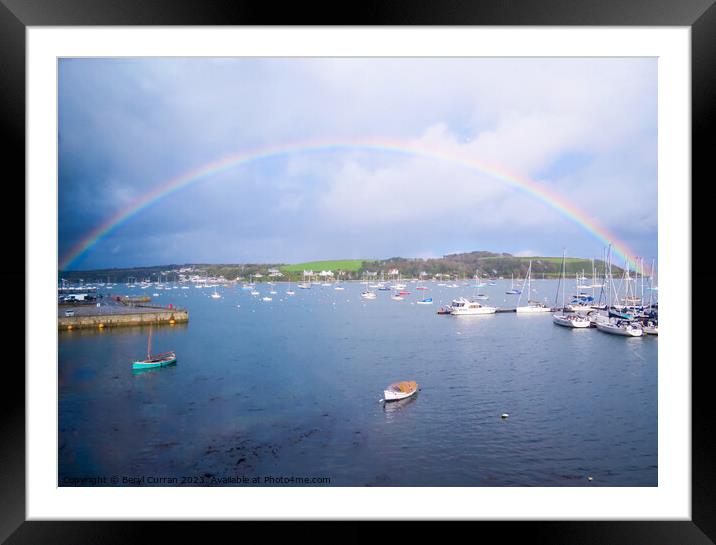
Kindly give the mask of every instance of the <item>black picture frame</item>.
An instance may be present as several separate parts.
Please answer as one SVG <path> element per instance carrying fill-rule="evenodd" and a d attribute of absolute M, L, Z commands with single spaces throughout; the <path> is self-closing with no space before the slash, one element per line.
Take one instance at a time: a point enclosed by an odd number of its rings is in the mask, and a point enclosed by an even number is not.
<path fill-rule="evenodd" d="M 3 188 L 20 194 L 12 197 L 17 204 L 26 200 L 19 180 L 25 178 L 25 32 L 27 26 L 142 25 L 343 25 L 485 25 L 680 26 L 692 28 L 692 218 L 707 217 L 707 199 L 693 199 L 693 190 L 707 182 L 707 158 L 716 151 L 713 118 L 716 90 L 716 7 L 713 0 L 599 0 L 557 0 L 489 1 L 451 0 L 430 3 L 407 0 L 378 2 L 364 1 L 350 9 L 344 4 L 323 5 L 216 0 L 200 2 L 180 0 L 123 0 L 0 0 L 0 111 L 4 172 L 15 172 L 3 179 Z M 716 536 L 716 473 L 715 436 L 709 432 L 711 422 L 710 383 L 706 375 L 712 357 L 692 367 L 692 521 L 565 521 L 475 522 L 482 528 L 500 532 L 500 540 L 548 543 L 653 544 L 712 544 Z M 74 522 L 30 522 L 25 520 L 25 369 L 6 360 L 3 371 L 3 393 L 0 397 L 1 444 L 0 449 L 0 540 L 9 543 L 96 543 L 145 542 L 157 535 L 168 542 L 168 532 L 180 532 L 184 539 L 207 539 L 207 523 Z M 25 242 L 5 240 L 14 264 L 0 273 L 4 285 L 25 283 L 24 272 L 15 265 L 25 253 Z M 351 539 L 376 539 L 380 537 L 368 524 L 351 534 Z M 19 317 L 2 315 L 4 331 L 16 332 Z M 6 233 L 17 233 L 18 217 L 5 215 Z M 674 361 L 668 365 L 691 365 L 691 361 Z"/>

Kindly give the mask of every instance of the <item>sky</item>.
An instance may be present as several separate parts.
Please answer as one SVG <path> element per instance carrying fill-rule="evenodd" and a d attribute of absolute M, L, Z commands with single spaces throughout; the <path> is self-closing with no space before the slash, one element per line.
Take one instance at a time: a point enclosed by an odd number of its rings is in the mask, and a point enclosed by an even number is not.
<path fill-rule="evenodd" d="M 479 250 L 531 255 L 602 257 L 605 244 L 585 227 L 533 195 L 481 169 L 448 159 L 456 156 L 477 164 L 487 164 L 531 181 L 568 202 L 650 263 L 657 255 L 657 60 L 652 58 L 151 58 L 119 59 L 60 59 L 58 111 L 59 118 L 58 243 L 61 262 L 89 233 L 169 181 L 228 156 L 274 147 L 291 151 L 244 162 L 202 178 L 156 200 L 110 230 L 69 265 L 72 270 L 191 263 L 293 263 L 323 259 L 429 257 Z M 397 148 L 433 150 L 440 157 L 359 146 L 374 141 L 394 142 Z M 341 148 L 305 149 L 312 142 L 343 143 Z"/>

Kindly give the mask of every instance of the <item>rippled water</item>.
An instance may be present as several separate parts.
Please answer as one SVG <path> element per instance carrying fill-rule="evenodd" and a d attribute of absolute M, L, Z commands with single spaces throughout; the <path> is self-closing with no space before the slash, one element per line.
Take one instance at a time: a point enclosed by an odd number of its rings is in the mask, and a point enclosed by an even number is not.
<path fill-rule="evenodd" d="M 211 289 L 163 290 L 157 301 L 189 308 L 190 324 L 153 328 L 153 351 L 176 350 L 178 365 L 133 374 L 130 361 L 145 355 L 148 327 L 59 333 L 59 485 L 88 484 L 74 479 L 117 476 L 120 484 L 158 484 L 162 477 L 177 478 L 176 484 L 265 484 L 266 477 L 328 477 L 332 486 L 657 486 L 657 337 L 625 338 L 590 330 L 571 330 L 553 325 L 551 315 L 440 316 L 435 310 L 458 295 L 472 296 L 473 287 L 448 288 L 430 284 L 430 292 L 415 291 L 413 283 L 404 301 L 391 301 L 389 292 L 379 291 L 376 301 L 361 300 L 362 284 L 347 282 L 345 292 L 318 286 L 285 296 L 286 285 L 276 285 L 272 303 L 238 288 L 218 288 L 222 299 L 210 299 Z M 384 387 L 397 380 L 416 380 L 422 389 L 414 399 L 385 405 L 379 402 Z M 505 295 L 509 280 L 479 290 L 492 296 L 486 304 L 513 307 L 517 297 Z M 535 299 L 554 301 L 556 281 L 533 281 Z M 413 304 L 425 295 L 434 297 L 433 306 Z M 115 293 L 145 293 L 120 286 Z M 259 286 L 263 297 L 272 287 Z M 237 477 L 260 480 L 237 483 Z"/>

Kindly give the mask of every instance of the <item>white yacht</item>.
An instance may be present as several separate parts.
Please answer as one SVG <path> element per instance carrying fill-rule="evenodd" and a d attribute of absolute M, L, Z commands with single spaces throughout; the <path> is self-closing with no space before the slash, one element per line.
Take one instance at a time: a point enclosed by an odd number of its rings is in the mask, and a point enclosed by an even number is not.
<path fill-rule="evenodd" d="M 586 316 L 574 313 L 568 314 L 562 313 L 562 314 L 553 314 L 553 322 L 557 325 L 573 328 L 587 328 L 591 327 L 591 320 Z"/>
<path fill-rule="evenodd" d="M 561 312 L 553 315 L 553 323 L 564 327 L 577 328 L 591 328 L 592 320 L 585 315 L 574 312 L 564 312 L 568 310 L 565 304 L 566 265 L 566 249 L 563 253 L 561 278 L 562 290 L 562 301 Z M 556 296 L 555 298 L 555 305 L 556 303 Z"/>
<path fill-rule="evenodd" d="M 624 336 L 636 337 L 640 337 L 644 335 L 644 332 L 640 324 L 623 320 L 611 319 L 608 321 L 597 321 L 596 324 L 597 329 L 606 333 Z"/>
<path fill-rule="evenodd" d="M 534 301 L 529 301 L 527 306 L 516 307 L 516 313 L 544 313 L 551 312 L 552 308 L 542 302 Z"/>
<path fill-rule="evenodd" d="M 469 300 L 463 297 L 461 297 L 452 301 L 450 315 L 474 315 L 493 314 L 496 312 L 496 308 L 481 305 L 479 302 Z"/>
<path fill-rule="evenodd" d="M 517 313 L 542 313 L 551 312 L 551 308 L 545 304 L 538 301 L 529 300 L 532 294 L 531 281 L 531 271 L 532 261 L 530 260 L 526 278 L 524 283 L 517 303 L 516 310 Z M 523 291 L 525 290 L 525 286 L 526 284 L 527 297 L 528 301 L 526 306 L 520 306 Z"/>

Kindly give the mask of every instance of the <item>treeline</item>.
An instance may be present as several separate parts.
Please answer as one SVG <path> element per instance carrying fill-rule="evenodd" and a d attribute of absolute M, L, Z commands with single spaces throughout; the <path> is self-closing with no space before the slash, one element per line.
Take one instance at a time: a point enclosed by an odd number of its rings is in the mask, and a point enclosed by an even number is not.
<path fill-rule="evenodd" d="M 391 271 L 398 270 L 403 277 L 417 277 L 423 273 L 430 278 L 439 275 L 455 278 L 473 278 L 477 272 L 482 278 L 512 277 L 522 278 L 526 275 L 531 259 L 533 278 L 557 278 L 561 273 L 562 257 L 517 257 L 507 253 L 495 253 L 483 251 L 446 255 L 440 258 L 427 259 L 394 257 L 388 259 L 364 261 L 361 268 L 356 271 L 341 271 L 341 279 L 362 279 L 370 272 L 388 278 Z M 85 282 L 126 282 L 133 278 L 137 281 L 176 281 L 180 270 L 189 268 L 193 270 L 182 274 L 225 278 L 230 281 L 239 278 L 246 279 L 260 273 L 264 280 L 268 280 L 269 269 L 279 269 L 283 264 L 192 264 L 81 271 L 60 271 L 59 278 L 75 284 L 81 279 Z M 590 279 L 592 275 L 592 260 L 580 258 L 566 258 L 566 271 L 569 278 L 583 272 Z M 283 270 L 281 280 L 302 280 L 302 271 L 289 273 Z M 595 259 L 596 277 L 604 275 L 604 261 Z M 623 275 L 623 269 L 612 265 L 612 274 L 616 277 Z"/>
<path fill-rule="evenodd" d="M 402 276 L 416 277 L 424 272 L 431 277 L 439 274 L 470 278 L 478 274 L 483 278 L 512 277 L 524 277 L 527 273 L 531 259 L 532 262 L 532 274 L 534 278 L 560 277 L 562 269 L 562 257 L 516 257 L 506 253 L 496 253 L 477 251 L 468 253 L 446 255 L 441 258 L 425 259 L 409 259 L 396 257 L 384 260 L 364 262 L 363 269 L 370 271 L 388 271 L 392 269 L 398 269 Z M 566 258 L 566 274 L 572 277 L 584 271 L 585 276 L 592 278 L 592 263 L 591 259 L 575 258 Z M 594 264 L 597 277 L 604 275 L 604 261 L 595 259 Z M 616 276 L 624 273 L 621 268 L 612 266 L 612 274 Z"/>

